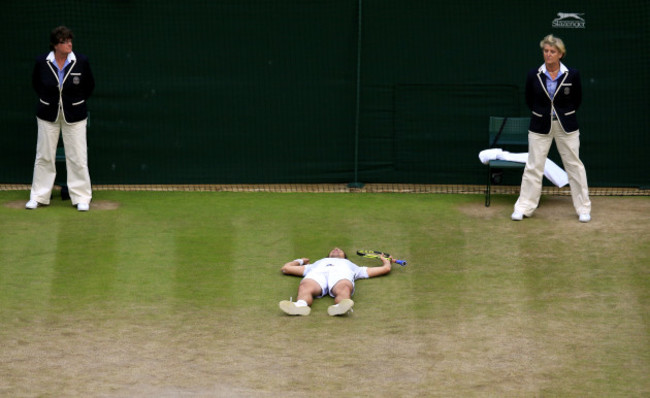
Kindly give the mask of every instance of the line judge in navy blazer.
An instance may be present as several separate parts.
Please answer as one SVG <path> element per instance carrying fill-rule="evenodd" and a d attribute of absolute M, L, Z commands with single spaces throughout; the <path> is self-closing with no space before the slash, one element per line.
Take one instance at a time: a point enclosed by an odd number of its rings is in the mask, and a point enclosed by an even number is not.
<path fill-rule="evenodd" d="M 38 132 L 36 155 L 30 199 L 26 205 L 26 209 L 35 209 L 40 205 L 49 205 L 56 174 L 56 151 L 60 132 L 63 138 L 66 157 L 67 183 L 72 204 L 80 211 L 87 211 L 92 197 L 92 192 L 88 166 L 86 129 L 88 113 L 86 102 L 93 92 L 95 85 L 94 78 L 87 57 L 72 52 L 72 41 L 74 36 L 71 30 L 63 26 L 54 29 L 50 35 L 50 52 L 37 57 L 32 76 L 32 85 L 38 97 L 36 113 Z"/>
<path fill-rule="evenodd" d="M 566 49 L 562 40 L 549 34 L 540 43 L 543 52 L 544 64 L 528 73 L 525 88 L 525 100 L 531 112 L 528 138 L 529 142 L 529 154 L 522 178 L 520 194 L 511 217 L 515 222 L 531 216 L 538 206 L 541 194 L 543 174 L 548 152 L 554 140 L 568 175 L 574 208 L 580 222 L 589 222 L 591 209 L 585 168 L 579 157 L 580 135 L 577 113 L 582 101 L 582 89 L 580 75 L 576 69 L 566 67 L 561 61 L 566 55 Z"/>

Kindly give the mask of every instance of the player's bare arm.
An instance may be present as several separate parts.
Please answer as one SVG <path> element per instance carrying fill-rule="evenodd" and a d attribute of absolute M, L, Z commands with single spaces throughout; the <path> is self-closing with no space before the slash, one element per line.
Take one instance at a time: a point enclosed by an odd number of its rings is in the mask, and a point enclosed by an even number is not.
<path fill-rule="evenodd" d="M 309 258 L 301 258 L 285 263 L 281 269 L 282 273 L 286 275 L 303 276 L 305 268 L 305 265 L 309 264 Z"/>
<path fill-rule="evenodd" d="M 382 256 L 380 258 L 382 262 L 382 266 L 373 267 L 369 267 L 367 270 L 368 276 L 372 278 L 373 277 L 379 276 L 387 274 L 391 271 L 393 261 L 392 257 L 386 257 Z"/>

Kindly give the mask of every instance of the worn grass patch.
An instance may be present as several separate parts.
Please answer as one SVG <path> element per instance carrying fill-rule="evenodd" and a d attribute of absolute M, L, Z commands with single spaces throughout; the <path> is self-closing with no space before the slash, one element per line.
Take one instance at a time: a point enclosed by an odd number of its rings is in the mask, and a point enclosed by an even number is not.
<path fill-rule="evenodd" d="M 649 327 L 650 283 L 650 197 L 594 197 L 592 223 L 578 223 L 568 197 L 545 197 L 534 217 L 517 223 L 508 220 L 514 197 L 494 196 L 491 208 L 484 208 L 481 195 L 123 192 L 97 191 L 96 202 L 112 205 L 79 214 L 68 203 L 54 200 L 49 207 L 24 211 L 25 192 L 0 192 L 0 259 L 0 396 L 192 396 L 291 397 L 322 396 L 323 388 L 347 397 L 492 396 L 642 396 L 650 394 L 650 340 Z M 284 276 L 278 270 L 285 261 L 301 256 L 320 258 L 335 244 L 346 249 L 378 248 L 410 261 L 383 278 L 358 281 L 353 315 L 339 318 L 327 317 L 328 298 L 317 300 L 309 317 L 284 317 L 276 303 L 295 295 L 299 278 Z M 375 265 L 372 260 L 358 258 L 359 265 Z"/>

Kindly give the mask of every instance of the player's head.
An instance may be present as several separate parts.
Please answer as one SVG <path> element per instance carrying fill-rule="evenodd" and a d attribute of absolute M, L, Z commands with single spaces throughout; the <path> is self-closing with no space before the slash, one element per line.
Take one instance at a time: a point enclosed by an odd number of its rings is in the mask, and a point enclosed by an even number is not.
<path fill-rule="evenodd" d="M 348 258 L 346 253 L 341 249 L 337 247 L 335 247 L 329 252 L 328 257 L 333 258 L 341 258 L 346 259 Z"/>

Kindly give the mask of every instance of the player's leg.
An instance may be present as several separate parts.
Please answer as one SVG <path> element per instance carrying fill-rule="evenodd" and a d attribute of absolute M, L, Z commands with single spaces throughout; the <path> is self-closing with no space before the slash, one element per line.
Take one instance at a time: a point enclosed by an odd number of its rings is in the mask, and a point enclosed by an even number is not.
<path fill-rule="evenodd" d="M 328 307 L 328 314 L 332 316 L 348 314 L 354 305 L 354 303 L 351 298 L 354 292 L 354 284 L 349 279 L 342 279 L 337 282 L 334 285 L 330 290 L 330 295 L 334 296 L 335 303 L 336 304 Z"/>
<path fill-rule="evenodd" d="M 304 300 L 308 306 L 312 305 L 314 297 L 322 296 L 324 293 L 322 288 L 320 284 L 316 280 L 308 278 L 304 278 L 300 283 L 298 291 L 297 301 Z"/>
<path fill-rule="evenodd" d="M 280 302 L 279 306 L 282 311 L 289 315 L 303 315 L 301 316 L 309 315 L 314 297 L 319 297 L 326 294 L 326 289 L 322 285 L 325 281 L 320 282 L 311 278 L 303 278 L 299 286 L 297 300 L 296 302 L 285 300 Z"/>
<path fill-rule="evenodd" d="M 339 281 L 332 287 L 331 292 L 334 297 L 335 303 L 337 304 L 341 302 L 341 300 L 347 299 L 351 299 L 354 289 L 354 287 L 351 281 L 346 279 L 343 279 Z"/>

